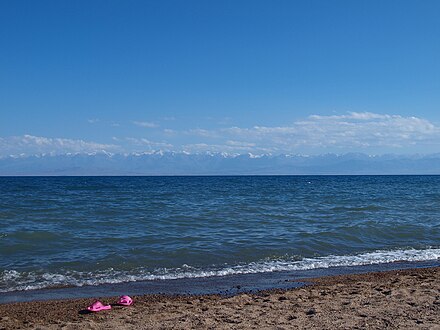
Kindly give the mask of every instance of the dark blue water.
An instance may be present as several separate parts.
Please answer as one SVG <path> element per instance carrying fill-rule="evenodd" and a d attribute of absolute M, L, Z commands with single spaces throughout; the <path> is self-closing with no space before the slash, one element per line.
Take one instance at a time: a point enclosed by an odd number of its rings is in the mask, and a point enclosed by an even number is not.
<path fill-rule="evenodd" d="M 385 263 L 396 261 L 434 260 L 440 258 L 440 176 L 270 176 L 264 177 L 30 177 L 0 178 L 0 292 L 66 285 L 76 286 L 158 279 L 210 276 Z"/>

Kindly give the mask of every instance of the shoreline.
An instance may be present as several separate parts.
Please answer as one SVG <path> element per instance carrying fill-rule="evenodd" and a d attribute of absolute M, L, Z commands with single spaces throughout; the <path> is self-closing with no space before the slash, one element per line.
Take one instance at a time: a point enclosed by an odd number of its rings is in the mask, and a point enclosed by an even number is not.
<path fill-rule="evenodd" d="M 356 274 L 413 268 L 440 267 L 440 259 L 423 261 L 401 261 L 353 266 L 343 266 L 298 270 L 291 270 L 235 274 L 220 276 L 195 277 L 159 280 L 150 280 L 93 285 L 75 286 L 66 286 L 18 291 L 0 292 L 0 305 L 6 303 L 33 301 L 58 300 L 100 297 L 108 297 L 120 295 L 145 295 L 149 294 L 178 295 L 210 295 L 214 294 L 227 295 L 233 295 L 241 293 L 249 293 L 273 289 L 286 289 L 304 286 L 307 279 L 341 275 Z"/>
<path fill-rule="evenodd" d="M 128 327 L 132 329 L 160 329 L 216 328 L 220 329 L 239 328 L 277 328 L 281 329 L 296 328 L 370 328 L 374 329 L 389 328 L 413 328 L 440 329 L 440 266 L 427 268 L 414 268 L 355 274 L 346 274 L 306 279 L 310 284 L 297 288 L 267 290 L 251 293 L 240 293 L 233 295 L 183 295 L 175 296 L 154 294 L 134 296 L 135 305 L 128 307 L 114 306 L 110 311 L 88 314 L 82 311 L 95 300 L 90 298 L 38 301 L 0 304 L 0 329 L 38 328 L 43 329 L 98 329 Z M 99 299 L 104 303 L 116 303 L 116 297 L 104 297 Z"/>

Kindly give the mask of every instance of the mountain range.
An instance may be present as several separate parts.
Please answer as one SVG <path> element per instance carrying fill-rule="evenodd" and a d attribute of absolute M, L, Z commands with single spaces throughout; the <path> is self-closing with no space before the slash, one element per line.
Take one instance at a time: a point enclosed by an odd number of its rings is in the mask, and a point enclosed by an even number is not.
<path fill-rule="evenodd" d="M 190 154 L 183 152 L 165 152 L 159 151 L 146 153 L 114 154 L 104 151 L 92 153 L 62 154 L 44 154 L 28 156 L 8 156 L 0 158 L 0 176 L 28 176 L 32 175 L 67 176 L 106 175 L 342 175 L 395 174 L 440 174 L 440 154 L 422 155 L 396 155 L 392 154 L 374 156 L 361 153 L 308 155 L 275 155 L 265 154 L 261 155 L 245 154 L 205 153 Z"/>

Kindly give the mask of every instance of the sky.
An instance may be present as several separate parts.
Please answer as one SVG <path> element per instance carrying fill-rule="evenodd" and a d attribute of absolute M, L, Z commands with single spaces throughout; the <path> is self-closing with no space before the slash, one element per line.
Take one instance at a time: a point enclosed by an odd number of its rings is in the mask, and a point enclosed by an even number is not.
<path fill-rule="evenodd" d="M 436 0 L 282 1 L 236 0 L 188 1 L 57 0 L 51 1 L 0 1 L 0 156 L 19 154 L 89 152 L 103 150 L 116 153 L 163 151 L 294 154 L 311 154 L 361 152 L 371 154 L 398 153 L 396 154 L 440 153 L 440 2 Z"/>

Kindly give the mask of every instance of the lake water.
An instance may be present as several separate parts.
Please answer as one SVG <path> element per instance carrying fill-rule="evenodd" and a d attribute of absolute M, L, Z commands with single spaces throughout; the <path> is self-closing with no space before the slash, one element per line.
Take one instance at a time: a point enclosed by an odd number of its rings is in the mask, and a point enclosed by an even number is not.
<path fill-rule="evenodd" d="M 78 286 L 165 279 L 217 276 L 232 274 L 256 273 L 388 263 L 395 261 L 415 261 L 438 260 L 440 256 L 440 176 L 251 176 L 247 177 L 0 177 L 0 292 L 35 289 L 62 286 Z"/>

